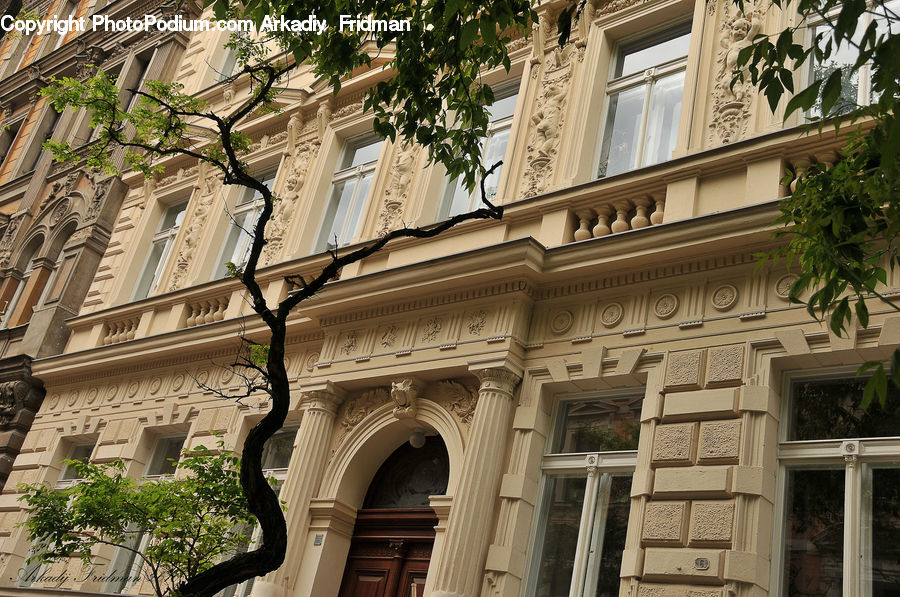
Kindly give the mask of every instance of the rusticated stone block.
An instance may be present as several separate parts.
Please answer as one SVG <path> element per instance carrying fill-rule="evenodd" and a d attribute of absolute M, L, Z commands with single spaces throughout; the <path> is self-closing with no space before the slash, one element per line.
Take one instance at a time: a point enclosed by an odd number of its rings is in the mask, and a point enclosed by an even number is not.
<path fill-rule="evenodd" d="M 740 445 L 741 424 L 740 420 L 732 420 L 728 421 L 711 421 L 703 422 L 700 426 L 700 436 L 698 456 L 701 463 L 737 463 L 739 455 Z"/>
<path fill-rule="evenodd" d="M 723 564 L 724 554 L 723 550 L 671 548 L 647 548 L 645 553 L 644 572 L 643 579 L 651 581 L 663 581 L 684 582 L 702 584 L 715 584 L 723 582 Z"/>
<path fill-rule="evenodd" d="M 655 473 L 653 497 L 658 498 L 700 498 L 731 497 L 731 487 L 732 467 L 698 467 L 685 468 L 660 468 Z"/>
<path fill-rule="evenodd" d="M 706 387 L 719 387 L 740 384 L 743 376 L 744 350 L 744 345 L 732 345 L 730 346 L 718 347 L 709 349 L 708 361 L 706 368 Z"/>
<path fill-rule="evenodd" d="M 722 501 L 706 502 L 694 501 L 691 508 L 689 540 L 691 546 L 712 546 L 729 547 L 732 540 L 732 534 L 734 510 L 734 501 Z"/>
<path fill-rule="evenodd" d="M 677 502 L 650 502 L 646 505 L 642 539 L 645 545 L 660 545 L 679 546 L 684 544 L 688 508 L 686 502 L 681 501 Z"/>
<path fill-rule="evenodd" d="M 667 391 L 678 390 L 700 389 L 702 382 L 705 350 L 694 350 L 690 351 L 674 352 L 669 354 L 667 363 L 665 388 Z"/>
<path fill-rule="evenodd" d="M 660 425 L 656 427 L 652 455 L 653 464 L 664 466 L 681 465 L 689 465 L 693 463 L 698 427 L 697 423 L 676 424 Z"/>
<path fill-rule="evenodd" d="M 723 388 L 674 393 L 667 393 L 664 398 L 663 413 L 663 420 L 667 421 L 714 419 L 728 418 L 736 416 L 739 392 L 739 388 Z"/>

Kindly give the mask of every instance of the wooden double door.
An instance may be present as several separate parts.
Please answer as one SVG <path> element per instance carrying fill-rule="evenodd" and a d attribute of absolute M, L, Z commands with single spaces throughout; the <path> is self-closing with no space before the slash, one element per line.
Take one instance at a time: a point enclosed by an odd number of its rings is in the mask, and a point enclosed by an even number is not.
<path fill-rule="evenodd" d="M 432 508 L 414 508 L 372 508 L 359 510 L 340 592 L 340 597 L 423 597 L 425 580 L 427 575 L 435 534 L 434 527 L 438 521 Z"/>

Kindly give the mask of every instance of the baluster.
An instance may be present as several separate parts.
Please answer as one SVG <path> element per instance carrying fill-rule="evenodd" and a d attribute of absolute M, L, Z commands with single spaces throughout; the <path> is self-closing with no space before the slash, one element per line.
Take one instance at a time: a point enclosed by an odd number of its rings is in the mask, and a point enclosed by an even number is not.
<path fill-rule="evenodd" d="M 206 301 L 206 306 L 204 318 L 204 323 L 210 323 L 214 321 L 215 304 L 213 300 Z"/>
<path fill-rule="evenodd" d="M 620 233 L 629 230 L 629 225 L 626 218 L 631 206 L 629 202 L 622 200 L 624 201 L 618 201 L 613 204 L 616 211 L 616 220 L 612 223 L 611 227 L 612 233 Z"/>
<path fill-rule="evenodd" d="M 650 223 L 648 216 L 648 209 L 651 203 L 650 199 L 646 198 L 634 200 L 636 214 L 631 220 L 631 229 L 637 229 L 647 227 Z"/>
<path fill-rule="evenodd" d="M 576 211 L 576 215 L 579 220 L 579 228 L 575 231 L 574 236 L 575 241 L 583 241 L 591 238 L 590 223 L 593 217 L 593 211 L 588 209 Z"/>
<path fill-rule="evenodd" d="M 609 226 L 610 209 L 607 205 L 597 210 L 598 223 L 593 229 L 593 236 L 596 238 L 608 235 L 612 232 Z"/>
<path fill-rule="evenodd" d="M 655 203 L 655 208 L 654 212 L 650 215 L 650 221 L 652 225 L 657 225 L 662 223 L 664 219 L 664 213 L 665 201 L 664 197 L 654 199 Z"/>

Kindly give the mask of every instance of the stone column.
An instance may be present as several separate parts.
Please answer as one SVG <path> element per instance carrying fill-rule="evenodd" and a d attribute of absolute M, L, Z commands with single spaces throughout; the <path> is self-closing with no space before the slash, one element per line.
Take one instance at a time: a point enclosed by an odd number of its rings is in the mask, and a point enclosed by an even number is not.
<path fill-rule="evenodd" d="M 279 495 L 287 502 L 286 520 L 289 539 L 284 566 L 268 575 L 254 586 L 253 595 L 257 597 L 281 596 L 287 594 L 296 579 L 305 546 L 306 529 L 309 524 L 309 504 L 318 493 L 329 454 L 336 413 L 345 396 L 344 392 L 329 381 L 312 389 L 304 389 L 301 401 L 303 416 L 295 441 L 287 477 Z"/>
<path fill-rule="evenodd" d="M 499 485 L 513 405 L 513 393 L 522 376 L 504 367 L 476 370 L 480 383 L 478 402 L 468 436 L 460 480 L 455 493 L 440 561 L 435 572 L 434 597 L 476 597 L 479 592 Z"/>

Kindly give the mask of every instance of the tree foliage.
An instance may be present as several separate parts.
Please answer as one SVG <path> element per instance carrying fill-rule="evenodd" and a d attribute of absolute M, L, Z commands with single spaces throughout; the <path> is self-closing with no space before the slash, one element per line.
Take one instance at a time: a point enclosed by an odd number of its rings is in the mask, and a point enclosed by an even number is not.
<path fill-rule="evenodd" d="M 896 115 L 900 91 L 900 3 L 857 0 L 846 2 L 834 0 L 772 0 L 773 5 L 794 15 L 796 24 L 770 36 L 760 35 L 740 53 L 734 79 L 741 80 L 746 72 L 774 110 L 787 94 L 785 118 L 797 112 L 805 115 L 822 134 L 827 125 L 833 125 L 838 134 L 842 127 L 851 126 L 836 163 L 795 164 L 796 171 L 786 176 L 785 184 L 796 178 L 794 192 L 782 202 L 779 221 L 789 243 L 774 254 L 799 263 L 799 277 L 790 290 L 791 301 L 805 303 L 811 316 L 827 321 L 834 333 L 842 334 L 855 316 L 863 327 L 869 326 L 869 309 L 866 300 L 874 297 L 889 308 L 900 311 L 895 303 L 879 292 L 887 280 L 887 270 L 900 266 L 900 255 L 896 241 L 900 228 L 900 181 L 897 176 L 900 153 L 900 121 Z M 864 408 L 877 396 L 883 406 L 886 399 L 888 375 L 880 362 L 865 364 L 860 371 L 875 370 L 865 390 Z M 870 97 L 858 103 L 856 93 L 847 93 L 852 80 L 871 85 Z M 891 372 L 894 382 L 900 385 L 900 350 L 892 355 Z M 835 60 L 839 50 L 856 55 L 850 63 Z M 796 73 L 810 72 L 801 89 L 795 89 Z M 814 31 L 805 43 L 806 31 Z M 734 1 L 742 9 L 743 0 Z M 799 297 L 810 291 L 805 301 Z"/>
<path fill-rule="evenodd" d="M 98 545 L 115 546 L 131 552 L 143 562 L 142 571 L 158 596 L 170 594 L 185 580 L 211 567 L 221 558 L 246 545 L 250 540 L 242 531 L 254 522 L 239 483 L 240 460 L 227 451 L 213 452 L 201 446 L 185 453 L 177 467 L 178 475 L 170 478 L 136 480 L 127 476 L 122 461 L 100 464 L 70 460 L 65 463 L 77 471 L 78 483 L 62 490 L 41 484 L 19 486 L 29 517 L 24 524 L 31 541 L 44 547 L 32 557 L 41 562 L 52 562 L 79 555 L 87 566 L 91 564 L 93 548 Z M 110 570 L 100 577 L 110 575 L 125 578 L 130 570 Z M 142 546 L 137 545 L 138 537 L 145 537 Z"/>
<path fill-rule="evenodd" d="M 269 331 L 265 344 L 248 341 L 234 365 L 247 383 L 242 394 L 229 397 L 237 399 L 263 391 L 271 396 L 271 409 L 248 433 L 242 451 L 240 482 L 250 511 L 262 527 L 262 538 L 257 548 L 204 569 L 195 567 L 176 588 L 178 595 L 210 597 L 227 586 L 273 571 L 283 563 L 288 532 L 277 497 L 264 478 L 260 462 L 264 444 L 283 424 L 290 405 L 290 387 L 285 365 L 286 320 L 295 308 L 338 275 L 344 266 L 366 258 L 397 238 L 431 238 L 466 220 L 502 217 L 503 208 L 490 203 L 483 180 L 501 164 L 486 165 L 481 160 L 482 140 L 486 134 L 493 91 L 481 78 L 486 69 L 511 67 L 506 42 L 528 26 L 534 15 L 527 0 L 502 0 L 488 5 L 452 0 L 431 0 L 410 4 L 372 0 L 320 4 L 254 0 L 238 8 L 223 0 L 214 4 L 217 17 L 246 16 L 260 24 L 266 15 L 301 20 L 313 13 L 331 25 L 324 33 L 272 33 L 270 38 L 234 35 L 229 43 L 237 52 L 240 70 L 225 81 L 244 78 L 250 81 L 250 94 L 229 114 L 218 114 L 199 99 L 186 95 L 177 83 L 146 82 L 141 90 L 127 90 L 138 97 L 135 108 L 126 109 L 111 78 L 101 73 L 84 81 L 68 78 L 57 80 L 43 92 L 57 111 L 83 108 L 90 111 L 95 141 L 80 149 L 58 140 L 45 144 L 59 158 L 114 173 L 133 168 L 149 177 L 160 171 L 160 157 L 185 156 L 195 159 L 227 185 L 241 185 L 258 193 L 264 204 L 253 228 L 247 264 L 228 269 L 247 288 L 249 304 Z M 278 109 L 273 101 L 297 64 L 308 64 L 337 93 L 346 79 L 373 65 L 376 56 L 386 57 L 384 77 L 366 92 L 364 106 L 374 112 L 374 131 L 384 137 L 425 146 L 432 161 L 443 163 L 451 177 L 462 177 L 470 190 L 480 183 L 481 208 L 421 227 L 402 226 L 352 248 L 331 251 L 329 262 L 316 277 L 289 276 L 285 279 L 294 290 L 276 304 L 267 301 L 256 275 L 276 195 L 249 172 L 245 159 L 251 142 L 241 128 L 251 115 Z M 338 29 L 341 14 L 370 15 L 376 19 L 408 19 L 412 29 L 399 35 L 387 31 L 379 34 Z M 274 47 L 283 51 L 270 58 L 266 52 Z M 124 147 L 124 163 L 117 152 Z"/>

